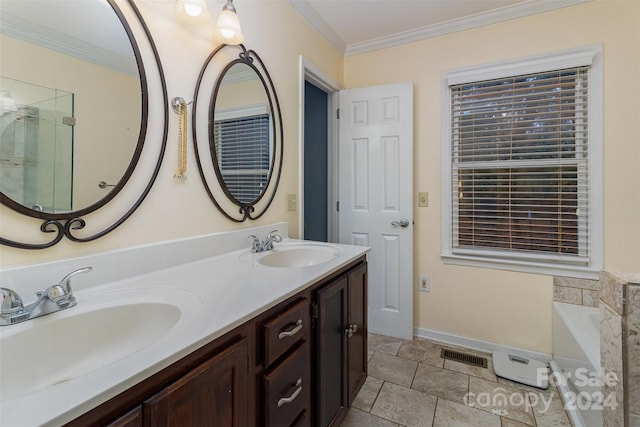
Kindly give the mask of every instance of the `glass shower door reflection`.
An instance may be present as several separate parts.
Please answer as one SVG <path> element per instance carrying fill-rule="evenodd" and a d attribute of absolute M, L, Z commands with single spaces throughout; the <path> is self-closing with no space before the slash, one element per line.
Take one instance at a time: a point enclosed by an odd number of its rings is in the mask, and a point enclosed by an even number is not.
<path fill-rule="evenodd" d="M 2 94 L 0 116 L 0 149 L 1 165 L 0 174 L 2 192 L 15 201 L 29 208 L 49 212 L 58 213 L 72 210 L 74 137 L 74 94 L 57 89 L 47 88 L 3 77 L 1 84 Z"/>

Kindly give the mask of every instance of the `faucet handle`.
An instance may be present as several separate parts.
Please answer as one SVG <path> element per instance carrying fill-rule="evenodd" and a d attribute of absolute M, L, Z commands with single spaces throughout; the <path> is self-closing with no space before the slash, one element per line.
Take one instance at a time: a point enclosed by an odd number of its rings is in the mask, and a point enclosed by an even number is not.
<path fill-rule="evenodd" d="M 267 239 L 270 239 L 275 242 L 279 243 L 282 241 L 282 237 L 280 235 L 276 234 L 278 232 L 277 228 L 276 230 L 273 230 L 267 235 Z"/>
<path fill-rule="evenodd" d="M 24 308 L 22 299 L 16 292 L 10 289 L 6 288 L 0 288 L 0 295 L 2 298 L 0 305 L 0 316 L 7 316 L 23 311 Z"/>
<path fill-rule="evenodd" d="M 267 235 L 267 239 L 270 239 L 278 243 L 282 242 L 282 236 L 278 235 L 280 234 L 275 234 L 279 231 L 277 230 L 271 230 Z"/>
<path fill-rule="evenodd" d="M 71 283 L 71 278 L 76 275 L 92 271 L 92 267 L 85 267 L 73 271 L 62 278 L 58 284 L 50 287 L 49 294 L 50 298 L 62 296 L 72 294 Z"/>
<path fill-rule="evenodd" d="M 258 251 L 259 248 L 261 244 L 260 239 L 255 235 L 252 234 L 247 237 L 250 239 L 252 239 L 252 243 L 251 250 L 254 252 Z"/>

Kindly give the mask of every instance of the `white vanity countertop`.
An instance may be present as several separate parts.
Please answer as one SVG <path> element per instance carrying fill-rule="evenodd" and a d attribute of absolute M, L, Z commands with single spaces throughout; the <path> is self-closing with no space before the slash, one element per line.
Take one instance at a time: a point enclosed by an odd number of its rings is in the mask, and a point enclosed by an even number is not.
<path fill-rule="evenodd" d="M 343 250 L 335 259 L 313 266 L 285 268 L 252 265 L 247 260 L 254 256 L 245 249 L 192 262 L 76 291 L 78 306 L 48 316 L 72 316 L 75 309 L 82 309 L 84 301 L 96 300 L 108 302 L 112 296 L 134 291 L 136 296 L 181 291 L 191 306 L 171 330 L 153 343 L 122 359 L 94 371 L 26 395 L 0 401 L 0 425 L 7 427 L 46 425 L 63 425 L 166 367 L 204 345 L 343 267 L 368 252 L 369 248 L 337 244 Z M 42 354 L 42 363 L 47 364 L 47 354 Z M 286 238 L 284 243 L 297 242 Z M 7 328 L 19 328 L 19 324 Z M 24 323 L 39 321 L 35 319 Z"/>

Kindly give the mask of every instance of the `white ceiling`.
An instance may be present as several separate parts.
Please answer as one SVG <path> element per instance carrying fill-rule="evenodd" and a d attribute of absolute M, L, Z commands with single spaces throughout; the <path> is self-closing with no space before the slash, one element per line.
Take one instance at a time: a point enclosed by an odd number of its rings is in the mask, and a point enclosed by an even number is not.
<path fill-rule="evenodd" d="M 583 3 L 591 0 L 289 0 L 300 14 L 339 50 L 347 56 L 397 45 L 462 30 Z"/>

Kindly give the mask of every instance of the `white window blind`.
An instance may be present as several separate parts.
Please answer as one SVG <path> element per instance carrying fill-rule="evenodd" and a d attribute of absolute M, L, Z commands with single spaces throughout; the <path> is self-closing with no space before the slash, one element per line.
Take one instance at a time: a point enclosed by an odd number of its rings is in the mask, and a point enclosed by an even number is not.
<path fill-rule="evenodd" d="M 258 114 L 256 115 L 246 116 L 214 121 L 214 135 L 217 160 L 226 185 L 231 194 L 241 203 L 250 203 L 256 200 L 262 193 L 267 184 L 269 173 L 271 146 L 270 119 L 269 114 Z"/>
<path fill-rule="evenodd" d="M 558 261 L 586 265 L 589 260 L 589 245 L 588 224 L 589 219 L 588 102 L 588 67 L 572 68 L 450 86 L 451 100 L 451 234 L 453 253 Z"/>

